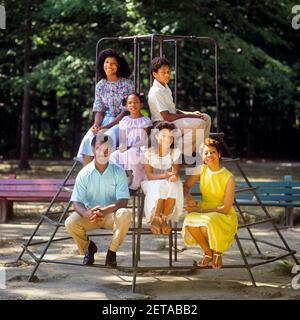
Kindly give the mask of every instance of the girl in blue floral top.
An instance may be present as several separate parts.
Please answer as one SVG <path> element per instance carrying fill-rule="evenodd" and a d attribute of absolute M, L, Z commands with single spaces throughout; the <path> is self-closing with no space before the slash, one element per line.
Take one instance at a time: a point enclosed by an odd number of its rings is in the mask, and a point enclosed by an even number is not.
<path fill-rule="evenodd" d="M 84 166 L 93 160 L 93 154 L 91 146 L 91 141 L 94 135 L 98 133 L 101 130 L 113 140 L 116 146 L 119 138 L 119 128 L 118 124 L 123 117 L 128 113 L 126 107 L 122 106 L 123 97 L 134 91 L 134 83 L 128 78 L 130 74 L 129 66 L 124 58 L 119 56 L 113 49 L 107 49 L 100 53 L 98 61 L 98 72 L 100 79 L 95 88 L 95 98 L 93 106 L 93 112 L 95 112 L 94 124 L 85 135 L 81 143 L 77 156 L 78 158 L 82 159 Z"/>

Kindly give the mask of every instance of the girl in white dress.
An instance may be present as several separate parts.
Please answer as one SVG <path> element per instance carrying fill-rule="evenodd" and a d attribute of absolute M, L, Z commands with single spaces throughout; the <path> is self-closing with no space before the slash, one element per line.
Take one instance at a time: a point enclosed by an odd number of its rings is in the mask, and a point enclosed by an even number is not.
<path fill-rule="evenodd" d="M 145 214 L 147 222 L 150 223 L 150 229 L 153 234 L 161 234 L 168 235 L 171 231 L 168 220 L 178 221 L 178 217 L 182 214 L 183 208 L 183 187 L 178 174 L 178 162 L 181 155 L 180 150 L 174 147 L 174 137 L 175 125 L 167 122 L 161 122 L 156 128 L 155 139 L 157 142 L 156 146 L 153 146 L 145 151 L 145 164 L 144 166 L 147 180 L 142 181 L 141 186 L 145 194 Z"/>
<path fill-rule="evenodd" d="M 111 154 L 110 160 L 120 166 L 125 170 L 132 170 L 133 178 L 132 182 L 129 188 L 135 190 L 139 188 L 142 180 L 145 179 L 143 150 L 148 144 L 148 133 L 152 124 L 150 118 L 146 117 L 141 114 L 141 109 L 145 100 L 144 99 L 144 93 L 132 93 L 124 97 L 124 105 L 126 104 L 127 109 L 130 113 L 130 115 L 124 117 L 119 123 L 120 137 L 120 144 L 118 149 Z"/>

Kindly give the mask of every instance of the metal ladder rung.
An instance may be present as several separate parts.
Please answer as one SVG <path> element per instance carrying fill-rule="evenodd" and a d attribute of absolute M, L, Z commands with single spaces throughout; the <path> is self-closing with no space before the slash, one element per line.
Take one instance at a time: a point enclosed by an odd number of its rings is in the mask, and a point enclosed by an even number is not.
<path fill-rule="evenodd" d="M 259 187 L 245 187 L 247 188 L 244 188 L 236 189 L 235 192 L 236 193 L 248 191 L 255 190 Z"/>
<path fill-rule="evenodd" d="M 72 193 L 73 192 L 73 188 L 64 186 L 60 186 L 61 190 L 62 191 L 66 191 Z"/>
<path fill-rule="evenodd" d="M 210 133 L 209 136 L 212 137 L 223 137 L 226 135 L 222 132 L 218 133 Z"/>
<path fill-rule="evenodd" d="M 222 157 L 222 162 L 236 162 L 240 161 L 240 158 L 236 158 Z"/>
<path fill-rule="evenodd" d="M 274 221 L 274 218 L 267 218 L 269 219 L 265 219 L 251 223 L 249 223 L 241 225 L 238 226 L 238 229 L 247 228 L 247 227 L 261 224 L 270 222 Z"/>
<path fill-rule="evenodd" d="M 63 223 L 59 223 L 53 220 L 46 216 L 43 216 L 43 219 L 47 221 L 46 222 L 54 226 L 60 225 L 58 226 L 64 226 L 64 225 Z"/>

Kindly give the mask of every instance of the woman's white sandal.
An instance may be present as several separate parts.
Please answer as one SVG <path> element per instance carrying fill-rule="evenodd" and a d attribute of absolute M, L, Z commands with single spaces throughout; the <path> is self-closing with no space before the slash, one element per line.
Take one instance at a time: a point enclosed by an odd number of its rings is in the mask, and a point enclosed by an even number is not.
<path fill-rule="evenodd" d="M 213 265 L 212 266 L 213 269 L 221 269 L 222 267 L 223 266 L 218 267 L 217 264 L 218 266 L 218 261 L 221 256 L 222 258 L 222 254 L 213 254 L 213 256 L 216 256 L 216 259 Z"/>
<path fill-rule="evenodd" d="M 197 267 L 203 268 L 208 267 L 210 262 L 212 261 L 213 257 L 214 256 L 204 255 L 201 262 L 197 262 L 195 263 Z M 209 259 L 207 264 L 205 265 L 203 265 L 203 261 L 206 259 Z"/>

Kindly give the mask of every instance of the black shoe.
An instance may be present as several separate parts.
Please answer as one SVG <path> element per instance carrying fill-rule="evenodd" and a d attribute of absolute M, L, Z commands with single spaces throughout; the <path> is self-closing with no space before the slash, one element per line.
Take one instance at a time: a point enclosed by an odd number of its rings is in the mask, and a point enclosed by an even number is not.
<path fill-rule="evenodd" d="M 110 251 L 112 250 L 108 250 L 107 252 L 105 266 L 113 268 L 116 268 L 117 266 L 116 256 L 116 252 Z"/>
<path fill-rule="evenodd" d="M 97 247 L 93 241 L 90 241 L 90 243 L 85 255 L 83 262 L 83 265 L 91 265 L 95 262 L 94 255 L 97 251 Z"/>

